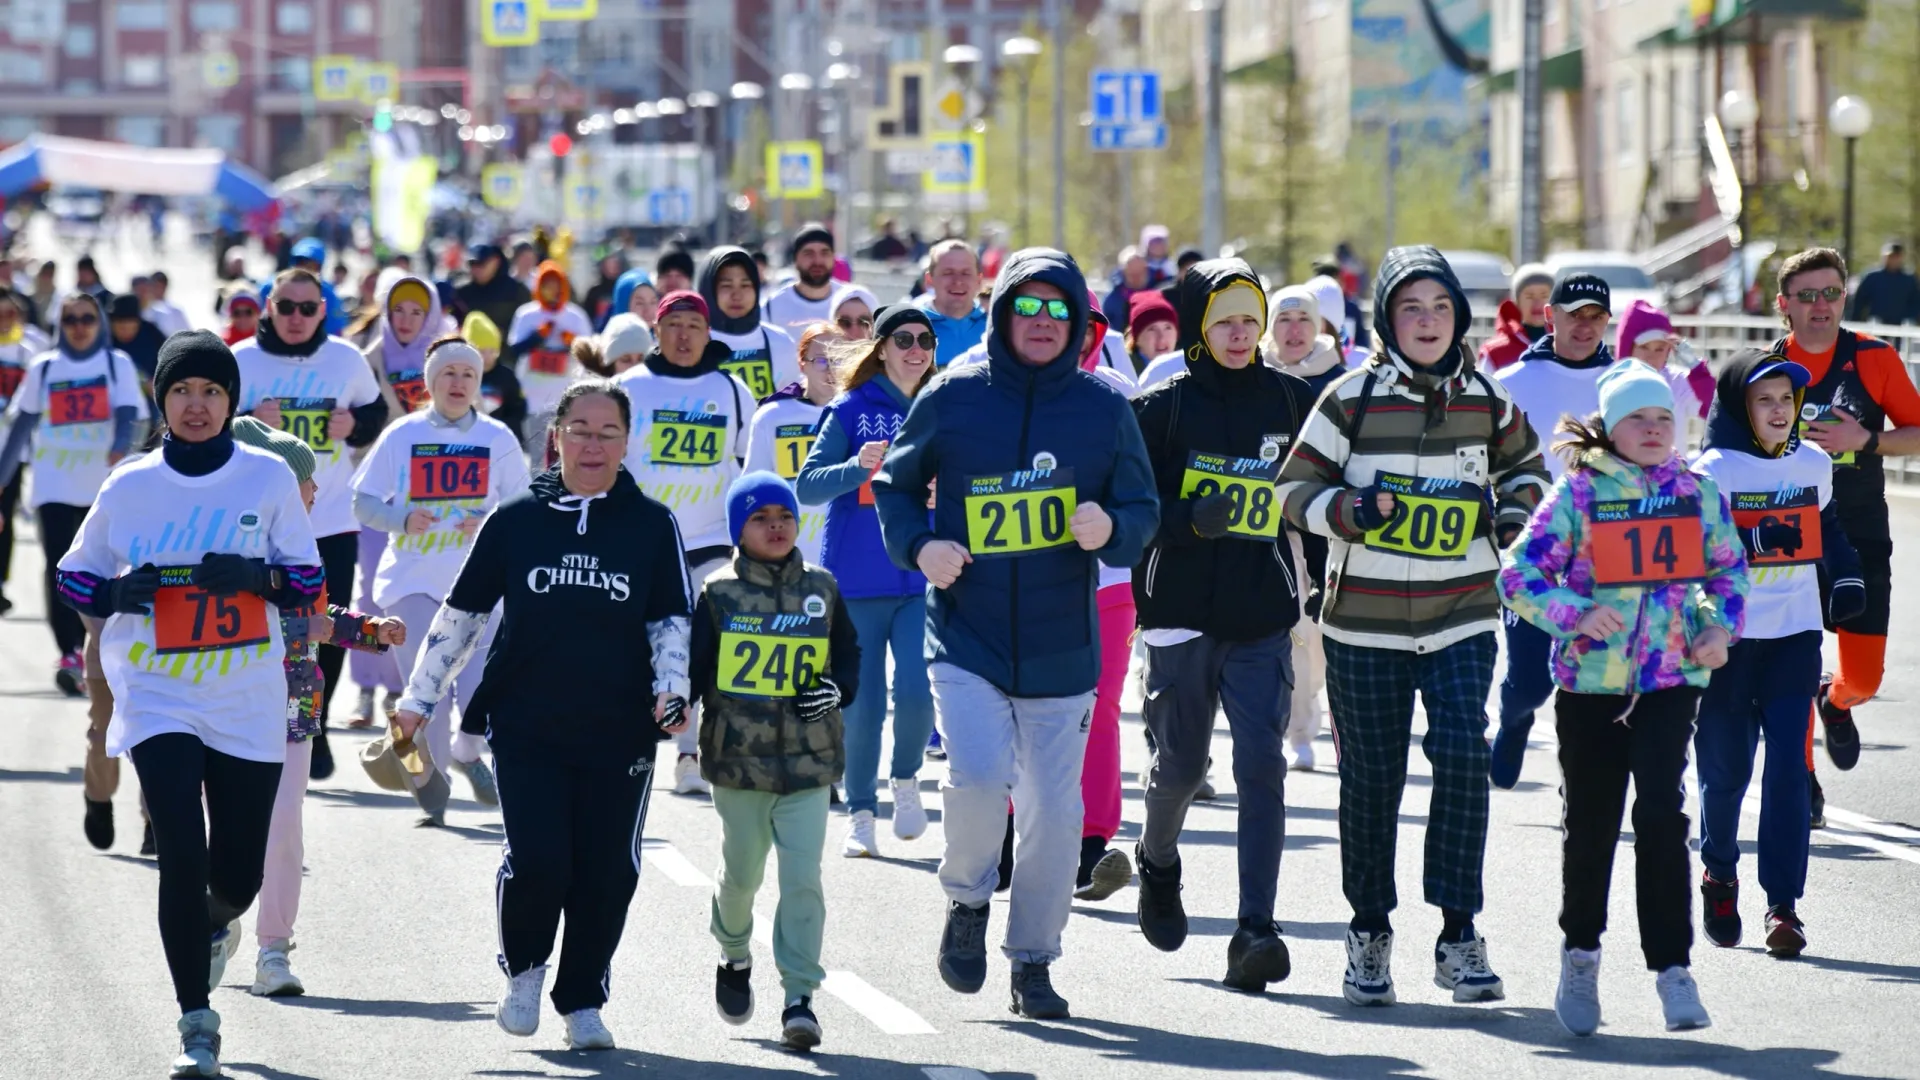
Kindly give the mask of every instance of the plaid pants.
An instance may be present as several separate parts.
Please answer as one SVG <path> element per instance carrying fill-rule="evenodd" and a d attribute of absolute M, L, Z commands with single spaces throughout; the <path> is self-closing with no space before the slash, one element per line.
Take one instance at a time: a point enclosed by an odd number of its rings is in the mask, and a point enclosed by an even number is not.
<path fill-rule="evenodd" d="M 1383 918 L 1396 907 L 1395 860 L 1399 809 L 1406 782 L 1414 694 L 1419 692 L 1428 718 L 1422 745 L 1433 771 L 1423 882 L 1426 902 L 1447 909 L 1476 913 L 1483 906 L 1482 872 L 1489 813 L 1489 756 L 1485 710 L 1497 648 L 1495 635 L 1489 631 L 1430 654 L 1351 646 L 1326 638 L 1327 687 L 1337 745 L 1341 790 L 1339 821 L 1344 892 L 1357 918 Z"/>

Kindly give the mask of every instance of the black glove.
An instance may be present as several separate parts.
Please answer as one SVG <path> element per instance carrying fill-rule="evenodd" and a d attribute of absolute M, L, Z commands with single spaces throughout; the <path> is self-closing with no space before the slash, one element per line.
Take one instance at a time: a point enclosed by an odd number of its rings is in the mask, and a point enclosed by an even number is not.
<path fill-rule="evenodd" d="M 687 702 L 677 694 L 668 698 L 661 717 L 657 722 L 663 733 L 674 726 L 687 709 Z"/>
<path fill-rule="evenodd" d="M 1303 612 L 1308 619 L 1317 621 L 1320 617 L 1326 590 L 1318 586 L 1311 586 L 1303 604 Z"/>
<path fill-rule="evenodd" d="M 796 710 L 800 719 L 806 722 L 814 722 L 820 720 L 840 705 L 842 698 L 840 689 L 830 677 L 823 674 L 816 685 L 800 692 L 796 699 Z"/>
<path fill-rule="evenodd" d="M 208 553 L 193 571 L 191 578 L 192 584 L 215 596 L 228 596 L 243 592 L 266 596 L 271 590 L 269 570 L 265 562 L 230 553 Z"/>
<path fill-rule="evenodd" d="M 160 583 L 160 573 L 153 564 L 149 563 L 105 583 L 107 614 L 129 614 L 152 615 L 151 606 Z"/>
<path fill-rule="evenodd" d="M 1796 526 L 1768 518 L 1755 526 L 1749 532 L 1749 548 L 1755 554 L 1779 551 L 1790 557 L 1796 554 L 1803 542 L 1801 530 Z"/>
<path fill-rule="evenodd" d="M 1377 504 L 1377 496 L 1380 490 L 1375 486 L 1368 486 L 1357 490 L 1354 496 L 1354 514 L 1358 528 L 1362 531 L 1370 531 L 1384 526 L 1390 517 L 1379 512 Z"/>
<path fill-rule="evenodd" d="M 1495 534 L 1497 546 L 1503 550 L 1511 547 L 1523 530 L 1520 526 L 1508 524 L 1499 527 Z"/>
<path fill-rule="evenodd" d="M 1859 616 L 1865 612 L 1867 607 L 1867 595 L 1863 580 L 1856 578 L 1849 578 L 1834 582 L 1830 589 L 1829 602 L 1829 619 L 1835 626 Z"/>
<path fill-rule="evenodd" d="M 1225 536 L 1229 530 L 1233 507 L 1233 499 L 1225 493 L 1217 493 L 1193 500 L 1191 511 L 1193 531 L 1202 538 L 1213 539 Z"/>

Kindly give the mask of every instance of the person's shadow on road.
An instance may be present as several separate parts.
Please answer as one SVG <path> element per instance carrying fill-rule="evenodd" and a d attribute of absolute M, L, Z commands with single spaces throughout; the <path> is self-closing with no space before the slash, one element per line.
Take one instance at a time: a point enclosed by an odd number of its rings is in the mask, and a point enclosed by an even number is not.
<path fill-rule="evenodd" d="M 1203 1069 L 1212 1072 L 1254 1072 L 1311 1077 L 1323 1080 L 1413 1080 L 1426 1075 L 1423 1066 L 1412 1061 L 1388 1056 L 1362 1053 L 1326 1055 L 1276 1045 L 1228 1040 L 1095 1019 L 1077 1018 L 1046 1022 L 1011 1020 L 982 1021 L 1010 1033 L 1023 1035 L 1057 1045 L 1090 1051 L 1103 1060 Z"/>
<path fill-rule="evenodd" d="M 926 1065 L 818 1051 L 803 1053 L 788 1051 L 772 1040 L 740 1040 L 764 1047 L 772 1059 L 762 1067 L 683 1059 L 635 1050 L 618 1049 L 606 1051 L 533 1050 L 525 1053 L 554 1067 L 555 1071 L 519 1069 L 476 1070 L 471 1076 L 509 1078 L 574 1078 L 647 1076 L 650 1080 L 761 1080 L 797 1067 L 811 1069 L 811 1075 L 844 1078 L 848 1080 L 929 1080 Z M 982 1074 L 991 1080 L 1038 1080 L 1033 1073 L 991 1072 Z"/>

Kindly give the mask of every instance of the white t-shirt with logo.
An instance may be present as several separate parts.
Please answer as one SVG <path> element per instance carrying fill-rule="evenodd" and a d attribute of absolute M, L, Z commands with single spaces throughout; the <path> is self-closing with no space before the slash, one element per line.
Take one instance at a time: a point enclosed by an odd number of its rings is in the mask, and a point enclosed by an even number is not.
<path fill-rule="evenodd" d="M 674 513 L 686 551 L 715 546 L 732 546 L 726 520 L 726 492 L 741 473 L 746 450 L 747 425 L 756 406 L 751 391 L 739 380 L 719 370 L 690 378 L 660 377 L 643 364 L 621 374 L 615 380 L 631 397 L 632 423 L 624 464 L 643 492 L 666 505 Z"/>
<path fill-rule="evenodd" d="M 284 761 L 287 733 L 288 689 L 278 608 L 251 593 L 218 598 L 191 587 L 186 573 L 209 553 L 232 553 L 278 565 L 320 565 L 314 533 L 293 476 L 281 457 L 237 443 L 230 461 L 210 474 L 191 478 L 174 471 L 157 452 L 121 466 L 107 479 L 59 568 L 110 579 L 149 562 L 182 582 L 163 585 L 150 615 L 115 614 L 106 621 L 99 648 L 105 676 L 115 695 L 105 752 L 115 757 L 154 735 L 177 732 L 191 734 L 212 749 L 250 761 Z"/>
<path fill-rule="evenodd" d="M 759 328 L 744 334 L 727 334 L 716 330 L 711 333 L 712 339 L 724 343 L 733 353 L 733 360 L 722 363 L 722 369 L 737 377 L 753 394 L 756 401 L 765 401 L 781 388 L 800 381 L 797 348 L 793 338 L 783 329 L 764 320 Z"/>
<path fill-rule="evenodd" d="M 467 430 L 443 421 L 429 406 L 394 423 L 381 434 L 352 480 L 352 490 L 389 504 L 432 513 L 437 521 L 429 531 L 418 535 L 394 533 L 377 566 L 372 593 L 375 604 L 389 609 L 405 596 L 419 594 L 441 601 L 446 597 L 471 544 L 471 535 L 458 527 L 467 519 L 485 519 L 500 503 L 526 489 L 531 478 L 519 442 L 504 424 L 479 414 Z"/>
<path fill-rule="evenodd" d="M 313 449 L 318 463 L 313 477 L 318 490 L 311 517 L 315 536 L 324 537 L 359 531 L 360 526 L 351 508 L 351 480 L 354 468 L 344 441 L 328 436 L 328 420 L 333 408 L 356 409 L 380 399 L 380 391 L 364 355 L 344 339 L 330 336 L 311 356 L 285 356 L 269 353 L 252 338 L 234 347 L 241 383 L 240 413 L 251 413 L 267 398 L 277 399 L 281 415 L 281 429 L 302 439 Z"/>
<path fill-rule="evenodd" d="M 1814 444 L 1802 442 L 1788 457 L 1767 460 L 1750 454 L 1707 449 L 1694 460 L 1692 471 L 1713 478 L 1734 514 L 1735 523 L 1744 530 L 1769 517 L 1799 527 L 1803 541 L 1797 555 L 1806 558 L 1821 547 L 1821 511 L 1831 499 L 1833 468 L 1830 456 Z M 1746 600 L 1742 639 L 1774 639 L 1823 628 L 1823 611 L 1815 561 L 1789 562 L 1776 556 L 1749 557 L 1748 573 L 1750 588 Z"/>
<path fill-rule="evenodd" d="M 762 318 L 785 330 L 796 341 L 809 325 L 819 322 L 832 323 L 832 308 L 841 291 L 835 282 L 829 282 L 828 294 L 820 300 L 809 299 L 800 292 L 798 282 L 793 282 L 770 295 L 762 306 Z"/>
<path fill-rule="evenodd" d="M 115 409 L 132 406 L 142 419 L 150 414 L 136 369 L 127 355 L 117 350 L 100 350 L 83 360 L 75 360 L 55 350 L 34 358 L 11 401 L 10 411 L 37 413 L 40 418 L 33 437 L 30 506 L 38 507 L 49 503 L 82 507 L 92 504 L 109 473 L 108 455 L 113 443 Z"/>
<path fill-rule="evenodd" d="M 802 398 L 782 398 L 765 403 L 755 412 L 749 429 L 746 471 L 772 471 L 793 485 L 818 433 L 824 408 Z M 798 545 L 806 562 L 819 567 L 826 513 L 824 505 L 817 507 L 802 505 L 798 519 Z"/>

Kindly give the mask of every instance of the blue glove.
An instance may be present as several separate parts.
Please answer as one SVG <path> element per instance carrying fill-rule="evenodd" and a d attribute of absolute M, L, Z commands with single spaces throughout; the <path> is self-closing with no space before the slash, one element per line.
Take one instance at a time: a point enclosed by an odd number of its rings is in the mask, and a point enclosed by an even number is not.
<path fill-rule="evenodd" d="M 1377 504 L 1378 486 L 1370 486 L 1356 490 L 1354 497 L 1354 513 L 1357 526 L 1362 531 L 1370 531 L 1384 526 L 1389 521 L 1389 515 L 1381 514 Z"/>

